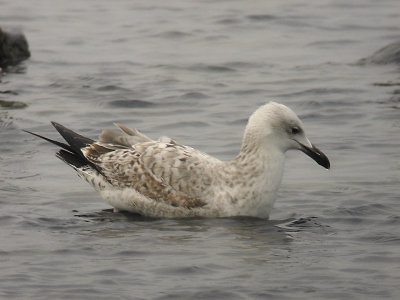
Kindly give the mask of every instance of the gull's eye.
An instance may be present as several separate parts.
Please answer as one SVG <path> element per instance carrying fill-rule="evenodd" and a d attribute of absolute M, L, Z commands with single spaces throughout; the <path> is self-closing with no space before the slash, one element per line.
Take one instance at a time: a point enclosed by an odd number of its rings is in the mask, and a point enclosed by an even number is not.
<path fill-rule="evenodd" d="M 301 132 L 301 129 L 300 128 L 295 126 L 296 127 L 292 127 L 291 132 L 293 135 L 297 134 Z"/>

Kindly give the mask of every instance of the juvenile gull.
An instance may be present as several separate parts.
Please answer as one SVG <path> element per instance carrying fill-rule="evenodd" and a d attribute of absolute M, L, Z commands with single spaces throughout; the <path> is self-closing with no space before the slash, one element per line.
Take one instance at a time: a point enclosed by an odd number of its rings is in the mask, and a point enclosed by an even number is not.
<path fill-rule="evenodd" d="M 292 110 L 281 104 L 271 102 L 257 109 L 250 117 L 246 127 L 240 152 L 232 161 L 223 162 L 202 152 L 165 137 L 157 141 L 152 140 L 135 129 L 116 124 L 122 131 L 103 130 L 98 142 L 82 136 L 57 123 L 51 122 L 68 144 L 58 142 L 31 132 L 26 131 L 61 147 L 56 156 L 70 166 L 99 192 L 106 202 L 112 206 L 115 211 L 122 210 L 138 213 L 145 216 L 166 218 L 248 216 L 268 218 L 276 197 L 276 193 L 281 183 L 286 151 L 292 149 L 301 150 L 326 169 L 330 169 L 330 162 L 324 153 L 310 143 L 305 134 L 302 123 Z"/>

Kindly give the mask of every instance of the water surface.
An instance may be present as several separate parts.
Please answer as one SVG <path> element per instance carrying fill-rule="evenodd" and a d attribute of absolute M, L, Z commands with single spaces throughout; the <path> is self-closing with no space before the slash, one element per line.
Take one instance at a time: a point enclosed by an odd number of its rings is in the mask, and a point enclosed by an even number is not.
<path fill-rule="evenodd" d="M 21 28 L 30 43 L 31 59 L 1 77 L 0 90 L 0 100 L 23 104 L 16 107 L 0 106 L 0 298 L 9 299 L 289 299 L 395 299 L 399 297 L 398 284 L 400 277 L 399 237 L 400 153 L 399 66 L 357 62 L 388 44 L 400 40 L 399 6 L 397 1 L 200 1 L 158 1 L 150 3 L 146 1 L 85 1 L 81 2 L 39 0 L 0 2 L 0 27 Z M 270 220 L 242 218 L 177 220 L 155 220 L 129 214 L 113 214 L 99 196 L 69 168 L 53 157 L 56 148 L 20 131 L 24 128 L 52 137 L 58 137 L 48 121 L 55 120 L 94 139 L 103 128 L 112 128 L 114 121 L 138 128 L 151 137 L 166 135 L 224 160 L 232 159 L 238 152 L 244 127 L 251 112 L 269 100 L 284 103 L 296 111 L 304 122 L 309 138 L 329 156 L 333 168 L 328 172 L 300 152 L 289 152 L 282 187 Z"/>

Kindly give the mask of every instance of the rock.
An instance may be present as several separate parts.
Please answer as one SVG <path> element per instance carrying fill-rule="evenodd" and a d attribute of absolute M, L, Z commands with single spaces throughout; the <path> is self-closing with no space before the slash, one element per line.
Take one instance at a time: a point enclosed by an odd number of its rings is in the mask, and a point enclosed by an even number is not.
<path fill-rule="evenodd" d="M 372 63 L 373 64 L 392 64 L 390 63 L 400 64 L 400 41 L 399 41 L 392 43 L 382 48 L 370 56 L 366 58 L 360 60 L 359 63 L 364 64 Z"/>
<path fill-rule="evenodd" d="M 29 53 L 28 43 L 25 37 L 22 33 L 16 32 L 5 32 L 0 27 L 0 70 L 4 69 L 8 66 L 15 65 L 24 60 L 30 57 L 30 51 Z"/>
<path fill-rule="evenodd" d="M 360 63 L 385 64 L 389 64 L 393 63 L 400 64 L 400 41 L 397 41 L 386 46 L 375 52 L 375 53 L 368 57 L 360 60 Z"/>

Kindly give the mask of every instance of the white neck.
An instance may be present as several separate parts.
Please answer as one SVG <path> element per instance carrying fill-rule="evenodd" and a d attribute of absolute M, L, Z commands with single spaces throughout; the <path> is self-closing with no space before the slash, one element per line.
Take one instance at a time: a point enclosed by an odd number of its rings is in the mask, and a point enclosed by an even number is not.
<path fill-rule="evenodd" d="M 282 177 L 284 165 L 285 155 L 281 150 L 275 147 L 264 147 L 269 143 L 265 143 L 262 148 L 254 145 L 243 143 L 241 150 L 237 157 L 230 163 L 236 165 L 236 169 L 248 180 L 254 179 L 260 182 L 260 186 L 261 192 L 269 192 L 276 191 L 279 187 Z M 273 143 L 269 144 L 273 146 Z"/>
<path fill-rule="evenodd" d="M 242 215 L 262 217 L 268 217 L 274 203 L 276 196 L 276 192 L 280 185 L 282 177 L 284 164 L 284 153 L 276 148 L 269 149 L 243 144 L 241 151 L 235 159 L 231 161 L 223 163 L 223 168 L 221 168 L 216 180 L 222 183 L 228 182 L 232 185 L 222 195 L 222 197 L 228 198 L 227 210 L 229 206 L 235 212 L 231 215 Z M 230 215 L 229 210 L 226 215 Z"/>

